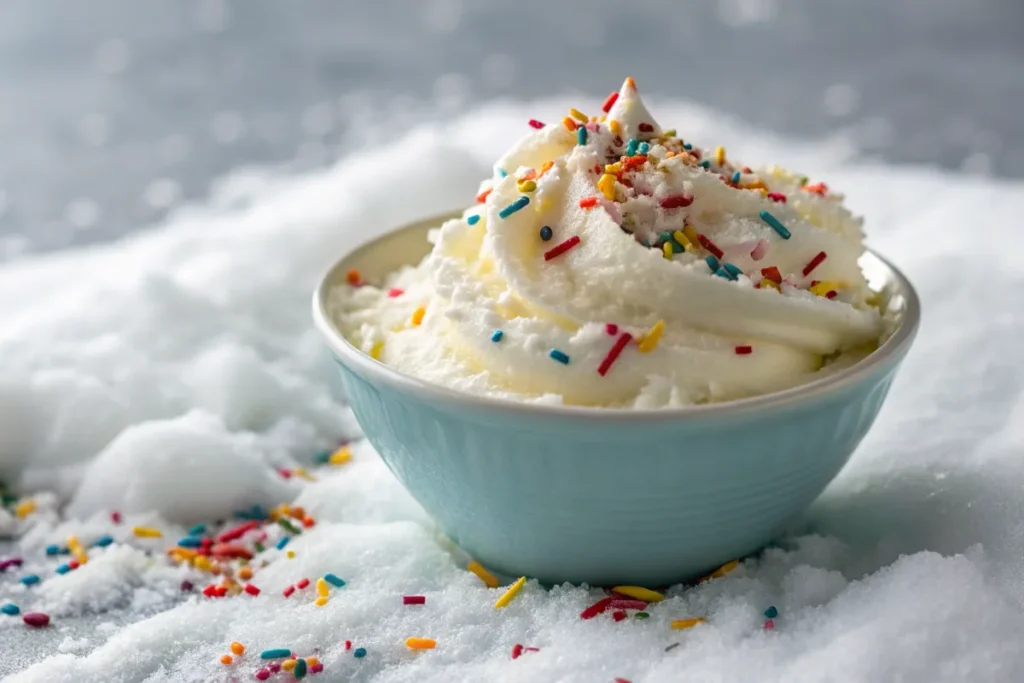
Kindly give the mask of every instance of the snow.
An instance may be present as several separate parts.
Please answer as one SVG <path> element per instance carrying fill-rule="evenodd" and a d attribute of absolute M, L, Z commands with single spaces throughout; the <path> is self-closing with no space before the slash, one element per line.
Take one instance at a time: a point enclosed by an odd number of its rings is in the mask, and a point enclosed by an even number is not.
<path fill-rule="evenodd" d="M 507 609 L 493 609 L 498 594 L 463 569 L 468 558 L 442 538 L 365 443 L 355 442 L 350 464 L 318 467 L 314 455 L 358 434 L 309 318 L 308 301 L 319 274 L 351 243 L 406 220 L 457 207 L 475 194 L 477 181 L 530 117 L 552 119 L 568 101 L 529 104 L 491 104 L 450 123 L 373 137 L 371 148 L 345 156 L 332 168 L 298 177 L 243 171 L 223 182 L 206 206 L 179 209 L 167 222 L 112 244 L 25 259 L 0 270 L 0 478 L 38 504 L 24 520 L 0 511 L 0 533 L 18 537 L 0 555 L 22 554 L 25 566 L 0 575 L 0 601 L 52 614 L 50 628 L 30 630 L 14 617 L 0 618 L 0 672 L 19 682 L 252 680 L 262 648 L 285 647 L 322 659 L 324 681 L 642 681 L 980 681 L 1013 679 L 1024 666 L 1024 568 L 1023 365 L 1018 358 L 1024 323 L 1015 296 L 1022 286 L 1024 183 L 986 180 L 928 170 L 848 165 L 842 139 L 808 142 L 783 140 L 682 102 L 652 102 L 661 119 L 700 141 L 724 144 L 742 159 L 779 161 L 847 193 L 852 207 L 868 216 L 869 242 L 900 265 L 918 287 L 926 309 L 921 333 L 878 423 L 841 476 L 787 536 L 725 577 L 692 587 L 673 587 L 646 620 L 579 619 L 579 612 L 603 594 L 596 589 L 528 584 Z M 182 578 L 205 585 L 196 571 L 168 564 L 162 551 L 197 521 L 211 522 L 252 506 L 295 501 L 317 522 L 283 550 L 268 549 L 252 581 L 263 593 L 216 600 L 178 590 Z M 89 563 L 60 577 L 43 549 L 74 534 L 87 546 L 110 533 L 113 545 L 88 548 Z M 314 607 L 312 587 L 284 599 L 283 587 L 329 571 L 346 580 L 323 607 Z M 435 638 L 437 649 L 412 653 L 402 644 L 409 635 Z M 218 661 L 235 639 L 246 645 L 247 653 L 228 667 Z M 668 622 L 698 615 L 709 621 L 691 630 L 673 631 Z M 133 525 L 161 528 L 165 538 L 139 539 L 130 533 Z M 773 631 L 763 630 L 763 611 L 771 604 L 780 610 Z M 402 607 L 404 594 L 426 595 L 425 606 Z M 26 588 L 16 578 L 38 572 L 44 582 Z M 275 473 L 305 467 L 316 481 Z M 541 648 L 512 660 L 514 643 Z M 345 639 L 368 651 L 361 660 L 345 649 Z M 271 526 L 269 544 L 284 533 Z"/>

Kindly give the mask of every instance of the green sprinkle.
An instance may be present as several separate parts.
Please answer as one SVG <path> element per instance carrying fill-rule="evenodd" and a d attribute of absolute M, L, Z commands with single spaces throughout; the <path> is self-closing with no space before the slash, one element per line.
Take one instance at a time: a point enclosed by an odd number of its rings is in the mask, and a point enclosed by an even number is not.
<path fill-rule="evenodd" d="M 637 612 L 634 616 L 635 619 L 642 619 L 640 620 L 648 619 L 650 615 L 646 612 Z"/>

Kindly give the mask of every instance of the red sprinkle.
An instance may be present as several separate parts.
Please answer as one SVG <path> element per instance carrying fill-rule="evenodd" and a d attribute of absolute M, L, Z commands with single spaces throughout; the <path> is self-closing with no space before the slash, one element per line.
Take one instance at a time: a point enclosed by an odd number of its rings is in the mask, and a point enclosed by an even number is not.
<path fill-rule="evenodd" d="M 820 252 L 804 267 L 802 272 L 804 276 L 808 276 L 812 271 L 826 259 L 826 252 Z"/>
<path fill-rule="evenodd" d="M 28 625 L 35 628 L 43 628 L 49 625 L 50 618 L 47 614 L 39 612 L 31 612 L 23 614 L 23 622 Z"/>
<path fill-rule="evenodd" d="M 532 128 L 539 129 L 544 128 L 545 124 L 538 120 L 534 119 L 529 119 L 528 123 Z"/>
<path fill-rule="evenodd" d="M 259 680 L 263 681 L 268 680 L 271 674 L 269 670 L 265 668 L 261 668 L 255 673 L 255 677 Z"/>
<path fill-rule="evenodd" d="M 314 674 L 319 673 L 323 671 L 324 667 L 323 663 L 319 662 L 308 670 Z"/>
<path fill-rule="evenodd" d="M 682 195 L 675 195 L 662 198 L 659 203 L 662 208 L 669 209 L 679 208 L 689 206 L 693 201 L 693 196 L 684 194 Z"/>
<path fill-rule="evenodd" d="M 637 167 L 642 167 L 647 161 L 648 157 L 645 155 L 634 155 L 636 156 L 627 157 L 622 163 L 622 171 L 625 172 Z"/>
<path fill-rule="evenodd" d="M 352 646 L 352 642 L 350 640 L 346 640 L 345 643 L 345 647 L 346 651 L 350 650 Z"/>
<path fill-rule="evenodd" d="M 479 203 L 484 203 L 489 195 L 492 191 L 492 189 L 487 189 L 482 192 L 476 196 L 476 201 Z"/>
<path fill-rule="evenodd" d="M 252 559 L 253 555 L 243 545 L 228 543 L 218 543 L 211 548 L 211 553 L 214 557 L 237 559 Z"/>
<path fill-rule="evenodd" d="M 712 253 L 715 257 L 720 259 L 724 257 L 724 253 L 721 249 L 702 234 L 698 234 L 698 239 L 700 243 L 704 248 Z"/>
<path fill-rule="evenodd" d="M 607 597 L 600 600 L 583 610 L 580 615 L 581 619 L 590 619 L 602 613 L 608 609 L 612 601 L 612 597 Z"/>
<path fill-rule="evenodd" d="M 292 475 L 291 471 L 285 468 L 279 468 L 278 471 L 279 475 L 286 479 L 290 479 Z"/>
<path fill-rule="evenodd" d="M 584 209 L 591 208 L 597 205 L 598 201 L 598 197 L 587 197 L 579 201 L 579 206 Z"/>
<path fill-rule="evenodd" d="M 615 361 L 629 342 L 632 340 L 632 335 L 625 331 L 617 340 L 601 363 L 598 369 L 598 374 L 604 377 Z"/>
<path fill-rule="evenodd" d="M 787 203 L 787 198 L 785 194 L 775 192 L 771 192 L 766 196 L 773 201 L 779 203 Z"/>
<path fill-rule="evenodd" d="M 773 620 L 770 619 L 765 622 L 764 627 L 765 630 L 773 630 L 775 625 Z"/>
<path fill-rule="evenodd" d="M 825 294 L 825 298 L 828 299 L 832 299 L 836 297 L 838 293 L 834 290 L 830 290 Z"/>
<path fill-rule="evenodd" d="M 613 107 L 619 96 L 618 92 L 613 92 L 607 98 L 602 106 L 602 112 L 608 113 L 612 107 Z"/>
<path fill-rule="evenodd" d="M 631 683 L 631 681 L 627 679 L 618 677 L 614 679 L 614 683 Z"/>
<path fill-rule="evenodd" d="M 261 590 L 257 587 L 251 583 L 247 583 L 244 587 L 244 591 L 249 594 L 253 596 L 257 596 L 260 594 Z"/>
<path fill-rule="evenodd" d="M 610 608 L 614 609 L 637 610 L 643 610 L 647 608 L 648 603 L 644 601 L 632 599 L 614 599 L 610 604 Z"/>
<path fill-rule="evenodd" d="M 80 566 L 78 561 L 76 560 L 72 560 L 68 563 L 68 567 L 72 570 L 76 569 Z"/>
<path fill-rule="evenodd" d="M 613 621 L 617 622 L 621 621 L 627 618 L 627 614 L 624 610 L 619 610 L 612 613 Z"/>
<path fill-rule="evenodd" d="M 828 192 L 828 188 L 826 184 L 821 182 L 811 185 L 806 185 L 802 187 L 805 191 L 817 194 L 824 196 Z"/>
<path fill-rule="evenodd" d="M 347 271 L 346 276 L 347 281 L 350 285 L 358 287 L 362 285 L 362 278 L 360 272 L 356 269 L 351 269 Z"/>
<path fill-rule="evenodd" d="M 523 654 L 523 645 L 516 643 L 513 648 L 511 655 L 512 659 L 516 659 Z"/>
<path fill-rule="evenodd" d="M 540 648 L 532 647 L 526 647 L 525 649 L 524 647 L 524 652 L 536 652 L 540 651 Z"/>
<path fill-rule="evenodd" d="M 403 597 L 403 605 L 420 605 L 425 604 L 425 596 L 415 595 L 408 595 Z"/>
<path fill-rule="evenodd" d="M 545 253 L 544 256 L 545 261 L 551 260 L 559 256 L 568 251 L 580 243 L 580 239 L 578 236 L 574 236 L 557 245 Z"/>
<path fill-rule="evenodd" d="M 388 292 L 388 298 L 396 298 L 404 294 L 404 290 L 399 288 L 391 288 Z"/>
<path fill-rule="evenodd" d="M 312 528 L 315 524 L 315 520 L 311 517 L 307 516 L 303 518 L 302 523 L 303 527 L 308 528 Z"/>
<path fill-rule="evenodd" d="M 640 132 L 653 132 L 654 128 L 652 124 L 645 122 L 641 122 L 638 127 Z"/>
<path fill-rule="evenodd" d="M 223 585 L 215 586 L 215 593 L 216 597 L 226 597 L 228 590 L 227 586 Z"/>
<path fill-rule="evenodd" d="M 296 589 L 294 585 L 290 585 L 284 589 L 282 594 L 286 598 L 290 597 L 294 593 Z"/>
<path fill-rule="evenodd" d="M 191 582 L 187 580 L 183 580 L 180 585 L 180 590 L 183 592 L 191 592 L 195 586 Z"/>
<path fill-rule="evenodd" d="M 748 355 L 752 353 L 752 346 L 748 345 L 741 345 L 734 348 L 736 355 Z"/>
<path fill-rule="evenodd" d="M 616 335 L 618 332 L 618 328 L 617 324 L 613 323 L 606 323 L 606 332 L 610 335 Z"/>
<path fill-rule="evenodd" d="M 216 538 L 218 545 L 239 539 L 247 532 L 258 527 L 259 522 L 254 519 L 220 533 Z"/>
<path fill-rule="evenodd" d="M 202 592 L 205 597 L 211 598 L 216 597 L 216 586 L 210 584 L 203 588 Z"/>
<path fill-rule="evenodd" d="M 310 580 L 308 578 L 304 578 L 296 583 L 296 587 L 301 590 L 306 588 L 310 584 Z"/>
<path fill-rule="evenodd" d="M 115 510 L 110 513 L 110 516 L 114 524 L 120 524 L 122 520 L 121 513 Z"/>
<path fill-rule="evenodd" d="M 782 277 L 780 272 L 777 267 L 771 265 L 770 267 L 762 268 L 761 271 L 762 276 L 766 279 L 776 283 L 781 283 Z"/>

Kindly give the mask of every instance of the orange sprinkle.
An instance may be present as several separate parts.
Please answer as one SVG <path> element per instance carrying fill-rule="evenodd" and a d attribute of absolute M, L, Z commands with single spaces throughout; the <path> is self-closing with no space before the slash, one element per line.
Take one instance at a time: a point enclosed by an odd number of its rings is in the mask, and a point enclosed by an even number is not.
<path fill-rule="evenodd" d="M 434 649 L 436 646 L 436 641 L 432 639 L 428 638 L 411 637 L 406 639 L 405 644 L 411 649 Z"/>
<path fill-rule="evenodd" d="M 362 279 L 360 271 L 356 269 L 349 269 L 346 274 L 346 278 L 349 284 L 353 286 L 358 286 L 362 284 Z"/>
<path fill-rule="evenodd" d="M 305 659 L 307 666 L 311 668 L 316 666 L 320 663 L 318 658 L 314 656 L 310 656 Z"/>
<path fill-rule="evenodd" d="M 578 127 L 576 123 L 572 118 L 568 117 L 564 117 L 562 120 L 563 125 L 571 132 L 574 132 Z"/>
<path fill-rule="evenodd" d="M 537 172 L 531 168 L 519 178 L 519 181 L 534 180 L 537 176 Z"/>
<path fill-rule="evenodd" d="M 593 196 L 579 200 L 579 207 L 586 209 L 592 208 L 596 206 L 598 202 L 598 198 Z"/>
<path fill-rule="evenodd" d="M 426 311 L 425 307 L 421 307 L 417 308 L 412 315 L 411 320 L 412 325 L 417 326 L 421 325 Z"/>
<path fill-rule="evenodd" d="M 645 155 L 636 155 L 625 159 L 622 163 L 623 171 L 627 171 L 637 167 L 643 166 L 647 161 L 648 157 Z"/>
<path fill-rule="evenodd" d="M 227 654 L 226 654 L 222 656 L 221 655 L 220 660 L 222 664 L 228 665 L 232 664 L 233 660 L 232 656 Z"/>
<path fill-rule="evenodd" d="M 239 642 L 235 641 L 230 644 L 231 651 L 235 654 L 239 656 L 243 654 L 246 648 Z"/>
<path fill-rule="evenodd" d="M 495 588 L 500 584 L 499 579 L 487 570 L 477 561 L 471 561 L 467 566 L 467 570 L 474 574 L 490 588 Z"/>
<path fill-rule="evenodd" d="M 493 188 L 488 188 L 476 196 L 476 201 L 479 203 L 484 203 L 489 195 L 492 193 Z"/>
<path fill-rule="evenodd" d="M 546 161 L 542 166 L 537 178 L 539 178 L 546 174 L 553 166 L 553 161 Z"/>
<path fill-rule="evenodd" d="M 239 569 L 239 578 L 243 580 L 248 580 L 252 578 L 253 572 L 251 568 L 247 566 L 244 566 Z"/>

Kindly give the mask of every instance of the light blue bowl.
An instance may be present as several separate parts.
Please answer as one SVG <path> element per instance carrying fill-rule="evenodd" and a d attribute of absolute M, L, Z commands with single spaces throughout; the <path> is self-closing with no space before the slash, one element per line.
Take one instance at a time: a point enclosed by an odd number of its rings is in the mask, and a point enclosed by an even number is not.
<path fill-rule="evenodd" d="M 899 310 L 899 328 L 877 351 L 856 366 L 800 387 L 762 397 L 682 409 L 642 410 L 536 406 L 463 394 L 406 376 L 370 358 L 344 340 L 325 312 L 326 295 L 354 267 L 372 282 L 400 266 L 417 262 L 427 252 L 426 232 L 446 216 L 407 226 L 369 242 L 342 258 L 327 274 L 314 297 L 314 317 L 336 359 L 354 412 L 365 434 L 400 481 L 451 538 L 485 566 L 502 573 L 533 577 L 547 583 L 666 585 L 691 578 L 760 549 L 806 508 L 839 472 L 874 421 L 895 374 L 916 333 L 921 312 L 917 295 L 905 277 L 881 258 L 868 253 L 861 262 L 872 285 L 882 290 L 885 304 Z"/>

